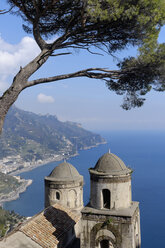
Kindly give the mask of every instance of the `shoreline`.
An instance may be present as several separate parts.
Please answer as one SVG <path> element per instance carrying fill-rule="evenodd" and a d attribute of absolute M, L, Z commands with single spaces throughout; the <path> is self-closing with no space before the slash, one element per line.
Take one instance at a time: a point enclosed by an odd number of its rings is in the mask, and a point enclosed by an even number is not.
<path fill-rule="evenodd" d="M 54 157 L 47 159 L 41 161 L 43 162 L 36 163 L 38 162 L 34 162 L 34 164 L 23 168 L 21 169 L 19 169 L 9 173 L 8 174 L 12 176 L 16 176 L 22 173 L 30 171 L 37 168 L 41 166 L 43 166 L 49 163 L 61 161 L 65 159 L 66 159 L 66 157 L 62 155 L 59 155 L 59 156 L 55 158 L 56 157 Z M 99 145 L 105 144 L 108 142 L 104 141 L 106 142 L 99 143 L 95 144 L 97 145 L 87 146 L 82 149 L 80 149 L 80 151 L 85 150 L 91 149 L 98 146 Z M 74 154 L 69 156 L 67 159 L 73 157 L 77 156 L 80 154 L 77 152 Z"/>
<path fill-rule="evenodd" d="M 0 196 L 0 206 L 4 206 L 2 205 L 6 202 L 15 200 L 19 198 L 21 193 L 25 192 L 27 188 L 28 187 L 32 184 L 32 180 L 30 179 L 26 180 L 24 179 L 20 179 L 20 182 L 22 182 L 21 186 L 20 186 L 15 190 L 17 191 L 11 191 L 11 192 L 7 194 L 2 194 L 4 195 Z"/>
<path fill-rule="evenodd" d="M 16 176 L 22 173 L 30 171 L 37 168 L 41 166 L 43 166 L 47 164 L 52 162 L 56 162 L 60 161 L 64 159 L 64 156 L 60 155 L 60 158 L 53 158 L 53 156 L 51 160 L 51 158 L 49 159 L 42 160 L 42 164 L 40 161 L 39 163 L 35 162 L 34 163 L 33 165 L 27 166 L 21 169 L 16 170 L 10 173 L 7 173 L 12 176 Z M 75 155 L 77 154 L 73 155 L 73 156 L 77 156 Z"/>
<path fill-rule="evenodd" d="M 21 178 L 20 181 L 24 182 L 23 183 L 21 186 L 16 189 L 16 191 L 13 191 L 8 194 L 1 196 L 0 197 L 0 205 L 3 206 L 3 203 L 15 200 L 19 198 L 21 193 L 25 192 L 27 188 L 28 187 L 32 184 L 32 180 L 30 179 L 26 180 L 28 179 Z M 43 166 L 49 163 L 54 162 L 60 161 L 66 158 L 65 156 L 61 155 L 57 156 L 59 157 L 51 157 L 53 158 L 46 159 L 39 163 L 35 163 L 32 165 L 25 167 L 21 169 L 16 170 L 8 174 L 12 176 L 17 176 L 21 174 L 22 173 L 30 171 L 37 168 L 41 166 Z M 105 144 L 108 142 L 104 141 L 106 142 L 98 143 L 95 145 L 87 147 L 85 147 L 82 149 L 80 150 L 84 150 L 91 149 L 98 146 L 99 145 Z M 76 153 L 70 156 L 69 157 L 69 158 L 74 157 L 79 155 L 79 153 L 77 151 Z"/>

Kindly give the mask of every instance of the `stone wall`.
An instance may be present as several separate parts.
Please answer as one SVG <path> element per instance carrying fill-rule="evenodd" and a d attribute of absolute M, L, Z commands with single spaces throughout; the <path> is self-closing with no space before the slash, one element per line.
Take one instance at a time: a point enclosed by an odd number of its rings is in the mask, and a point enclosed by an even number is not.
<path fill-rule="evenodd" d="M 130 205 L 132 200 L 131 185 L 131 178 L 130 176 L 120 177 L 114 178 L 116 177 L 110 178 L 104 178 L 97 176 L 92 175 L 91 178 L 91 192 L 90 199 L 91 206 L 95 208 L 100 209 L 104 208 L 103 193 L 103 189 L 108 189 L 110 193 L 110 205 L 109 209 L 111 209 L 128 208 Z"/>
<path fill-rule="evenodd" d="M 100 244 L 104 240 L 108 241 L 111 248 L 140 248 L 141 243 L 140 236 L 140 227 L 139 206 L 134 211 L 130 212 L 130 216 L 119 216 L 118 213 L 111 215 L 111 211 L 107 211 L 106 216 L 102 210 L 95 212 L 94 210 L 92 213 L 92 208 L 89 208 L 89 211 L 82 211 L 82 221 L 81 244 L 81 248 L 101 248 Z"/>
<path fill-rule="evenodd" d="M 61 182 L 57 184 L 57 183 L 53 181 L 45 180 L 45 207 L 47 207 L 56 203 L 58 203 L 66 207 L 76 210 L 81 210 L 83 207 L 83 182 Z"/>

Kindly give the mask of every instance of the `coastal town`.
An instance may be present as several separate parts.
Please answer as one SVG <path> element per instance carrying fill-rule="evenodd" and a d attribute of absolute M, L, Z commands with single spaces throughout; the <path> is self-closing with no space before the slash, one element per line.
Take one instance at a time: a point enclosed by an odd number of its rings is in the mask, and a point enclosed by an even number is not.
<path fill-rule="evenodd" d="M 107 142 L 99 135 L 91 132 L 82 128 L 80 124 L 71 122 L 62 122 L 58 120 L 56 116 L 48 115 L 42 116 L 26 111 L 21 110 L 14 106 L 13 105 L 6 119 L 2 135 L 0 141 L 0 175 L 2 179 L 0 182 L 0 202 L 1 206 L 5 201 L 11 201 L 17 199 L 22 192 L 26 191 L 27 187 L 33 183 L 31 179 L 26 180 L 20 177 L 20 174 L 24 172 L 29 171 L 35 168 L 49 163 L 55 161 L 67 160 L 70 157 L 78 155 L 78 150 L 82 150 L 89 149 L 98 145 Z M 10 181 L 10 187 L 8 186 Z"/>
<path fill-rule="evenodd" d="M 53 155 L 48 157 L 43 160 L 39 159 L 40 160 L 25 161 L 23 159 L 20 155 L 12 155 L 14 156 L 9 156 L 5 157 L 2 159 L 0 159 L 0 171 L 5 174 L 16 175 L 22 172 L 30 170 L 42 165 L 48 163 L 52 161 L 58 161 L 63 159 L 63 155 Z"/>
<path fill-rule="evenodd" d="M 26 191 L 27 187 L 31 185 L 32 184 L 32 180 L 30 179 L 26 180 L 17 175 L 23 172 L 31 170 L 35 168 L 44 164 L 46 164 L 52 161 L 58 161 L 63 159 L 63 155 L 52 155 L 51 157 L 47 158 L 44 160 L 40 160 L 28 162 L 23 161 L 23 160 L 20 155 L 16 155 L 14 156 L 9 156 L 4 158 L 0 160 L 0 173 L 1 173 L 5 176 L 7 175 L 13 178 L 13 183 L 15 179 L 19 185 L 17 187 L 13 186 L 13 191 L 11 188 L 11 191 L 6 193 L 2 190 L 1 189 L 1 184 L 0 187 L 0 207 L 4 202 L 9 201 L 11 201 L 17 199 L 22 192 Z M 5 185 L 1 182 L 3 186 Z"/>

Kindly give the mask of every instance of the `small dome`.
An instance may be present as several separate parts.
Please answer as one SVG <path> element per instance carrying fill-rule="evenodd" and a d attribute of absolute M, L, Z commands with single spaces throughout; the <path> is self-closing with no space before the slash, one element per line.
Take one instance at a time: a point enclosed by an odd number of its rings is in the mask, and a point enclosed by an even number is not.
<path fill-rule="evenodd" d="M 132 171 L 128 168 L 127 168 L 123 161 L 117 156 L 115 154 L 111 153 L 106 153 L 99 159 L 95 166 L 93 170 L 98 172 L 103 173 L 114 175 L 120 175 L 129 173 Z"/>
<path fill-rule="evenodd" d="M 69 163 L 65 162 L 61 163 L 53 169 L 53 170 L 48 177 L 52 179 L 58 180 L 61 181 L 75 181 L 83 178 L 82 177 L 81 175 L 80 175 L 75 167 Z"/>

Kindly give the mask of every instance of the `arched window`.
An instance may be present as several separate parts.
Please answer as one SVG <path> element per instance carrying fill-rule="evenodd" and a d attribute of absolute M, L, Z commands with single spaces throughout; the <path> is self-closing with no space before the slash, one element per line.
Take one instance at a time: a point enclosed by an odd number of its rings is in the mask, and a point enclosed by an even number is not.
<path fill-rule="evenodd" d="M 111 196 L 110 195 L 110 191 L 108 189 L 104 189 L 102 190 L 103 200 L 103 208 L 110 209 L 110 200 Z"/>
<path fill-rule="evenodd" d="M 109 240 L 104 239 L 102 240 L 101 240 L 100 244 L 100 248 L 109 248 Z"/>
<path fill-rule="evenodd" d="M 60 200 L 60 193 L 58 192 L 56 192 L 56 199 L 59 200 Z"/>

